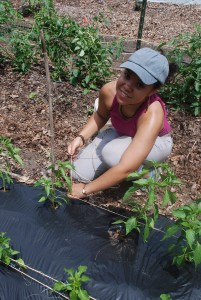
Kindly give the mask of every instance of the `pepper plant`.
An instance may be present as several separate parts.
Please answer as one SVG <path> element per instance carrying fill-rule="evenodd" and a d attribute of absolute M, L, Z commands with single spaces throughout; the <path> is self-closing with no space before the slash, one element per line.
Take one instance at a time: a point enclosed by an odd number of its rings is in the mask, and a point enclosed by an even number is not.
<path fill-rule="evenodd" d="M 194 263 L 196 269 L 201 262 L 201 198 L 198 200 L 188 205 L 185 205 L 173 210 L 172 214 L 176 219 L 175 223 L 171 224 L 167 227 L 166 232 L 162 240 L 164 240 L 173 236 L 177 235 L 177 239 L 175 243 L 170 245 L 169 250 L 173 255 L 173 264 L 179 266 L 183 265 L 186 261 Z"/>
<path fill-rule="evenodd" d="M 19 26 L 15 26 L 9 31 L 9 35 L 2 34 L 2 38 L 0 33 L 0 39 L 7 41 L 7 46 L 0 48 L 1 52 L 11 63 L 15 70 L 23 73 L 28 72 L 32 65 L 40 62 L 41 45 L 40 36 L 40 31 L 43 30 L 47 50 L 47 54 L 51 63 L 51 77 L 55 80 L 65 80 L 68 78 L 73 85 L 80 84 L 84 89 L 85 94 L 91 89 L 96 89 L 112 75 L 112 67 L 113 59 L 118 59 L 122 51 L 122 43 L 104 43 L 99 33 L 98 27 L 92 21 L 92 24 L 80 24 L 72 19 L 58 15 L 54 7 L 52 0 L 36 1 L 38 0 L 29 0 L 34 3 L 41 2 L 41 9 L 33 15 L 33 20 L 32 27 L 28 28 L 23 28 Z M 10 20 L 7 16 L 8 14 L 5 8 L 0 13 L 0 24 L 6 20 Z M 9 7 L 10 11 L 15 11 L 10 2 Z M 10 23 L 8 28 L 12 27 Z M 22 15 L 19 16 L 23 19 Z"/>
<path fill-rule="evenodd" d="M 126 221 L 120 220 L 116 221 L 115 224 L 124 223 L 126 230 L 126 234 L 130 233 L 134 229 L 140 232 L 143 226 L 143 237 L 144 241 L 146 241 L 151 231 L 154 227 L 159 215 L 157 200 L 157 193 L 159 190 L 164 192 L 163 198 L 161 203 L 162 209 L 170 203 L 175 203 L 176 199 L 176 194 L 170 189 L 174 186 L 179 186 L 181 183 L 170 168 L 167 163 L 160 163 L 152 161 L 151 162 L 154 169 L 154 177 L 145 178 L 146 175 L 149 174 L 149 170 L 145 167 L 143 167 L 141 172 L 135 172 L 131 173 L 128 177 L 129 180 L 132 180 L 132 185 L 126 192 L 123 198 L 124 201 L 132 200 L 130 202 L 134 216 L 130 217 Z M 147 200 L 144 204 L 138 203 L 132 199 L 134 193 L 140 189 L 143 189 L 147 194 Z"/>
<path fill-rule="evenodd" d="M 69 171 L 74 169 L 73 165 L 68 161 L 63 162 L 58 160 L 53 166 L 53 164 L 48 167 L 48 168 L 52 173 L 52 177 L 46 178 L 42 178 L 37 181 L 34 186 L 36 186 L 35 187 L 43 185 L 43 190 L 44 192 L 39 200 L 39 202 L 41 202 L 50 201 L 53 208 L 55 208 L 59 205 L 63 205 L 61 201 L 67 203 L 68 199 L 67 197 L 64 197 L 62 192 L 57 191 L 57 189 L 62 189 L 62 188 L 67 190 L 66 193 L 68 191 L 71 192 L 71 182 L 70 178 L 67 174 Z"/>
<path fill-rule="evenodd" d="M 10 245 L 10 238 L 6 236 L 6 233 L 2 232 L 0 234 L 0 260 L 7 265 L 9 265 L 11 262 L 11 258 L 13 262 L 12 257 L 20 253 L 12 248 Z M 24 265 L 24 261 L 20 258 L 14 260 L 16 263 L 20 264 L 21 267 L 25 266 Z"/>
<path fill-rule="evenodd" d="M 3 190 L 6 191 L 6 187 L 8 183 L 9 184 L 13 183 L 13 181 L 10 175 L 10 171 L 11 165 L 14 161 L 15 162 L 20 165 L 23 165 L 22 160 L 19 154 L 20 150 L 20 149 L 14 146 L 10 139 L 1 135 L 0 136 L 0 162 L 1 160 L 0 169 L 0 176 L 2 183 Z"/>
<path fill-rule="evenodd" d="M 72 269 L 73 268 L 69 269 L 64 268 L 64 270 L 68 275 L 66 282 L 59 281 L 54 284 L 53 289 L 53 290 L 58 291 L 64 293 L 69 293 L 70 299 L 73 300 L 78 300 L 76 299 L 85 300 L 89 300 L 90 298 L 87 291 L 86 290 L 82 288 L 83 283 L 90 281 L 90 278 L 84 274 L 87 270 L 87 266 L 79 266 L 77 271 Z"/>
<path fill-rule="evenodd" d="M 166 100 L 173 108 L 178 109 L 183 109 L 187 110 L 191 112 L 196 116 L 201 113 L 201 46 L 201 26 L 198 24 L 194 24 L 195 29 L 195 33 L 184 33 L 166 43 L 162 43 L 159 47 L 160 48 L 165 45 L 171 49 L 167 53 L 167 57 L 170 62 L 175 62 L 178 66 L 178 71 L 175 76 L 171 77 L 169 83 L 161 88 L 161 93 Z"/>

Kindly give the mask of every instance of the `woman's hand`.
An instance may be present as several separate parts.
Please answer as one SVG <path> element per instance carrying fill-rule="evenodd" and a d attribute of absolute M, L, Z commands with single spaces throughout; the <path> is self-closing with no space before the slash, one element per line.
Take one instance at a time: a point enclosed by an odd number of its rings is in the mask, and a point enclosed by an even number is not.
<path fill-rule="evenodd" d="M 71 197 L 70 196 L 74 198 L 78 198 L 78 199 L 86 197 L 86 194 L 83 193 L 83 188 L 84 190 L 85 184 L 83 183 L 73 183 L 72 186 L 72 192 L 67 196 Z"/>
<path fill-rule="evenodd" d="M 72 141 L 68 147 L 67 152 L 68 150 L 68 154 L 72 156 L 73 160 L 76 156 L 76 155 L 81 147 L 83 146 L 83 141 L 81 137 L 79 136 L 77 137 Z"/>

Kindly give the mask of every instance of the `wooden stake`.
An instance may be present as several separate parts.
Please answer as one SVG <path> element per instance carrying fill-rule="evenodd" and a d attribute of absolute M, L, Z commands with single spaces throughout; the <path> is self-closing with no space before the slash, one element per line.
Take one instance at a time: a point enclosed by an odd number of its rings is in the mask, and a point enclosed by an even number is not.
<path fill-rule="evenodd" d="M 40 36 L 42 44 L 42 48 L 44 57 L 45 67 L 46 76 L 47 84 L 47 90 L 49 106 L 49 115 L 50 129 L 51 147 L 51 161 L 52 165 L 55 165 L 55 159 L 54 134 L 54 130 L 53 113 L 53 109 L 51 93 L 51 82 L 49 68 L 47 51 L 46 50 L 46 46 L 43 32 L 41 29 L 40 34 Z"/>

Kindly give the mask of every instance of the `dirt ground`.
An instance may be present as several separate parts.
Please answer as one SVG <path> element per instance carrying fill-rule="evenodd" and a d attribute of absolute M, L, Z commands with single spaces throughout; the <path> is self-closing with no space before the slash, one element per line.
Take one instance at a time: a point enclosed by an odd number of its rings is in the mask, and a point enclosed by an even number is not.
<path fill-rule="evenodd" d="M 23 169 L 15 168 L 11 171 L 18 175 L 18 180 L 31 183 L 47 173 L 47 166 L 49 165 L 50 151 L 49 121 L 45 71 L 41 66 L 35 66 L 26 76 L 14 72 L 7 65 L 4 69 L 0 68 L 0 97 L 1 101 L 0 112 L 0 134 L 10 137 L 15 145 L 20 148 L 24 164 Z M 174 142 L 173 152 L 168 162 L 177 176 L 183 183 L 182 188 L 176 190 L 178 199 L 177 206 L 195 200 L 201 193 L 201 145 L 200 141 L 201 131 L 201 116 L 195 117 L 183 111 L 172 111 L 168 106 L 168 117 L 171 123 Z M 62 83 L 52 82 L 54 106 L 55 146 L 56 159 L 67 160 L 67 145 L 78 133 L 86 121 L 94 103 L 94 99 L 98 96 L 98 92 L 92 91 L 87 95 L 83 95 L 81 88 L 71 86 L 67 81 Z M 110 22 L 107 26 L 103 24 L 100 28 L 102 34 L 123 36 L 129 38 L 137 36 L 137 32 L 140 12 L 133 11 L 134 1 L 113 1 L 93 0 L 70 1 L 65 0 L 54 2 L 60 14 L 68 15 L 81 22 L 85 16 L 90 23 L 91 18 L 99 12 L 103 12 Z M 200 22 L 201 10 L 199 6 L 183 6 L 148 3 L 143 35 L 143 39 L 153 44 L 157 44 L 167 40 L 183 32 L 193 32 L 193 22 Z M 125 206 L 122 202 L 122 196 L 129 185 L 125 183 L 119 186 L 93 196 L 88 199 L 92 203 L 111 208 Z M 163 212 L 168 215 L 170 208 Z M 17 6 L 20 3 L 13 0 Z"/>

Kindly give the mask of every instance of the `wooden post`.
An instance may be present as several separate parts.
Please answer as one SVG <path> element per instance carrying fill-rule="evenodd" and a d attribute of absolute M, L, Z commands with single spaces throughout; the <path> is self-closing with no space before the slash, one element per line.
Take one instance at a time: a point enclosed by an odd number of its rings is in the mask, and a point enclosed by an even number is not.
<path fill-rule="evenodd" d="M 136 50 L 140 49 L 141 45 L 141 41 L 143 29 L 144 21 L 145 14 L 147 2 L 147 0 L 143 0 L 142 5 L 140 19 L 138 33 L 138 37 L 136 45 Z"/>

